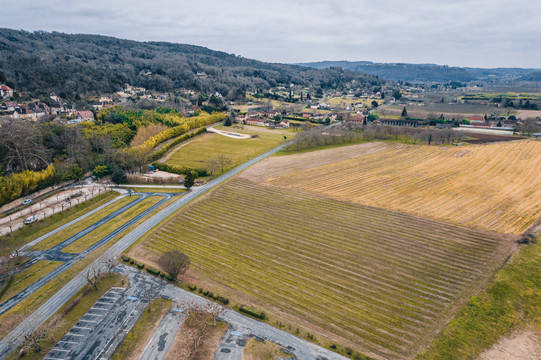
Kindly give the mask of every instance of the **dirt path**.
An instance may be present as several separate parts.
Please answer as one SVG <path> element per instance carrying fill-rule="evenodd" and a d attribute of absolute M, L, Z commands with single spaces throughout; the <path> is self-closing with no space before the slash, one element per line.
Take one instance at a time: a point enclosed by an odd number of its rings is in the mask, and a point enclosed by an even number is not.
<path fill-rule="evenodd" d="M 537 360 L 541 359 L 541 332 L 525 331 L 518 331 L 510 336 L 501 339 L 488 350 L 481 354 L 477 360 Z"/>

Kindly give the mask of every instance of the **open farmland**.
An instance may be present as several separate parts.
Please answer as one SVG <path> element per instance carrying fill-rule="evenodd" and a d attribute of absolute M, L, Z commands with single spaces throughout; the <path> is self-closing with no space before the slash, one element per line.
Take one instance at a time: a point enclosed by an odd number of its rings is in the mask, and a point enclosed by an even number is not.
<path fill-rule="evenodd" d="M 206 133 L 199 136 L 188 142 L 181 145 L 175 152 L 171 154 L 165 162 L 170 165 L 185 166 L 191 168 L 200 168 L 204 169 L 206 161 L 221 154 L 227 155 L 234 161 L 225 170 L 230 169 L 281 144 L 284 140 L 284 136 L 291 140 L 294 136 L 295 132 L 291 130 L 268 129 L 263 127 L 251 126 L 244 126 L 244 129 L 236 128 L 230 128 L 216 127 L 217 129 L 251 135 L 258 135 L 254 138 L 242 139 L 237 139 L 228 137 L 214 133 Z"/>
<path fill-rule="evenodd" d="M 515 248 L 511 240 L 502 235 L 484 232 L 401 213 L 334 200 L 237 178 L 211 192 L 178 213 L 130 251 L 129 255 L 143 261 L 155 261 L 162 252 L 178 248 L 192 259 L 192 268 L 187 272 L 192 281 L 204 284 L 214 291 L 263 309 L 274 318 L 310 333 L 381 359 L 396 359 L 411 358 L 452 315 L 461 302 L 468 298 L 478 288 Z"/>
<path fill-rule="evenodd" d="M 281 175 L 266 180 L 271 184 L 362 204 L 400 211 L 475 228 L 504 233 L 521 234 L 541 217 L 541 142 L 524 140 L 510 142 L 458 147 L 442 147 L 389 145 L 387 149 L 354 158 Z M 294 154 L 289 161 L 296 162 Z"/>

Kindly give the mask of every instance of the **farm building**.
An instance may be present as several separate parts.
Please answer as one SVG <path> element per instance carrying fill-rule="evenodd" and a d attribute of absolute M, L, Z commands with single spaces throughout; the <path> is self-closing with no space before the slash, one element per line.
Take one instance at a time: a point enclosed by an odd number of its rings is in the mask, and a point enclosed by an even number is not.
<path fill-rule="evenodd" d="M 400 119 L 379 119 L 380 123 L 387 125 L 397 126 L 410 127 L 417 127 L 418 125 L 418 120 Z"/>

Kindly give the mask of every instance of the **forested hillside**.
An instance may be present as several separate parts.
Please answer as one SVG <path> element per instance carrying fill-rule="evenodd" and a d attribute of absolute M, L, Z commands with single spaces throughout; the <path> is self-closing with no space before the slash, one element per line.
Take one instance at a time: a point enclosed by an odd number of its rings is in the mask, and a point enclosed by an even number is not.
<path fill-rule="evenodd" d="M 293 65 L 265 63 L 198 46 L 160 42 L 140 42 L 95 35 L 73 35 L 58 33 L 34 32 L 0 29 L 0 80 L 14 86 L 17 91 L 30 92 L 35 95 L 46 95 L 54 91 L 63 98 L 72 99 L 79 95 L 93 95 L 117 91 L 126 83 L 159 91 L 168 91 L 179 88 L 186 88 L 198 91 L 218 91 L 226 97 L 233 98 L 241 91 L 249 89 L 267 89 L 274 86 L 294 84 L 316 88 L 344 88 L 351 80 L 356 80 L 356 86 L 371 87 L 383 83 L 381 79 L 348 70 L 336 69 L 313 69 Z"/>

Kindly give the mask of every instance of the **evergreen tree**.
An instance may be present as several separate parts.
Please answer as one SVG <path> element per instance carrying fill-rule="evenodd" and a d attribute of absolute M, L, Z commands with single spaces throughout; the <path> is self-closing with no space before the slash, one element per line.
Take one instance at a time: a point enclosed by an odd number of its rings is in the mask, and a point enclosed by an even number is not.
<path fill-rule="evenodd" d="M 405 117 L 403 118 L 407 117 L 407 112 L 406 107 L 404 107 L 401 114 L 401 117 Z"/>
<path fill-rule="evenodd" d="M 195 181 L 193 173 L 191 171 L 187 173 L 184 179 L 184 186 L 188 189 L 189 189 L 194 185 Z"/>

